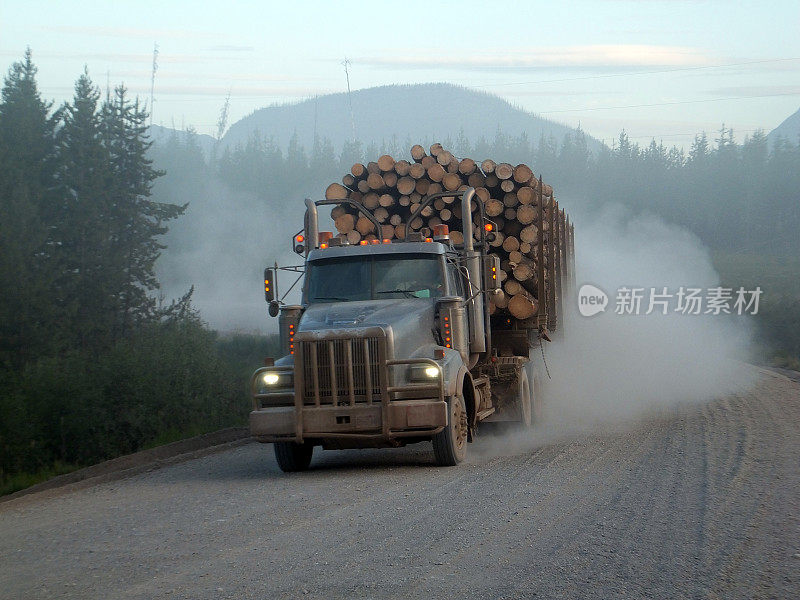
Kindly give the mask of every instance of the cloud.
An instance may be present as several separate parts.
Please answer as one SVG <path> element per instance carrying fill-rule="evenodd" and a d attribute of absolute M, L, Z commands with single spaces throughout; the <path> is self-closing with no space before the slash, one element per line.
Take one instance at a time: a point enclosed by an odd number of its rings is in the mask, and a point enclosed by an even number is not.
<path fill-rule="evenodd" d="M 156 100 L 160 96 L 200 96 L 225 97 L 230 91 L 232 98 L 259 97 L 279 97 L 296 98 L 334 93 L 341 90 L 336 90 L 310 86 L 254 86 L 246 87 L 238 86 L 231 91 L 231 87 L 227 85 L 214 86 L 210 85 L 203 86 L 199 85 L 190 86 L 174 85 L 157 85 L 155 89 Z M 149 95 L 149 85 L 131 85 L 128 89 L 133 94 L 142 94 Z"/>
<path fill-rule="evenodd" d="M 712 58 L 697 48 L 674 46 L 640 45 L 587 45 L 579 46 L 544 47 L 524 48 L 512 51 L 449 55 L 434 50 L 409 55 L 399 50 L 394 55 L 366 56 L 353 59 L 353 61 L 363 65 L 387 68 L 445 69 L 463 69 L 468 70 L 501 69 L 527 70 L 534 69 L 623 69 L 628 68 L 698 66 L 714 62 Z"/>
<path fill-rule="evenodd" d="M 597 92 L 593 90 L 580 91 L 574 90 L 548 90 L 533 90 L 521 88 L 505 87 L 501 84 L 494 89 L 491 85 L 480 86 L 480 90 L 488 90 L 503 97 L 567 97 L 596 96 Z M 616 91 L 612 92 L 603 92 L 603 96 L 609 96 L 623 94 L 623 91 Z"/>
<path fill-rule="evenodd" d="M 118 53 L 95 53 L 37 52 L 34 58 L 37 60 L 44 59 L 63 61 L 77 60 L 82 62 L 93 61 L 101 61 L 105 64 L 110 62 L 151 64 L 153 59 L 152 53 L 136 53 L 132 54 Z M 207 65 L 212 58 L 206 55 L 190 54 L 175 54 L 160 52 L 158 56 L 159 67 L 165 64 L 196 64 Z M 219 55 L 212 60 L 239 61 L 242 57 Z M 17 53 L 0 52 L 0 56 L 19 57 Z"/>
<path fill-rule="evenodd" d="M 166 38 L 189 38 L 193 39 L 202 38 L 213 38 L 218 36 L 212 33 L 180 29 L 135 28 L 129 27 L 85 26 L 71 26 L 59 25 L 57 26 L 42 26 L 41 29 L 49 32 L 119 38 L 121 37 L 138 39 L 143 38 L 155 40 Z"/>
<path fill-rule="evenodd" d="M 728 96 L 745 96 L 749 97 L 756 96 L 787 96 L 800 95 L 800 86 L 796 85 L 762 85 L 760 86 L 739 86 L 718 88 L 706 91 L 711 95 Z"/>
<path fill-rule="evenodd" d="M 209 47 L 203 49 L 207 51 L 218 52 L 251 52 L 256 49 L 252 46 L 223 45 L 218 45 Z"/>
<path fill-rule="evenodd" d="M 254 83 L 278 83 L 282 84 L 320 82 L 332 83 L 331 77 L 297 76 L 272 73 L 236 72 L 203 72 L 200 78 L 195 71 L 176 68 L 162 67 L 157 71 L 157 82 L 189 80 L 196 83 L 199 79 L 206 82 L 223 81 L 228 85 L 235 84 L 235 87 L 239 87 L 239 83 L 246 85 Z M 145 79 L 149 80 L 151 76 L 151 69 L 133 69 L 114 69 L 110 71 L 110 78 L 114 80 L 122 78 L 128 80 Z"/>

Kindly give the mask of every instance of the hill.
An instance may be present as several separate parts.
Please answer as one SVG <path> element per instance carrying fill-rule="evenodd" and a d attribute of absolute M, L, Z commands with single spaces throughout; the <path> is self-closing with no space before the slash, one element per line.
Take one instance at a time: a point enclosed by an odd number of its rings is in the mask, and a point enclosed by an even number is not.
<path fill-rule="evenodd" d="M 767 139 L 769 145 L 772 146 L 779 137 L 783 137 L 793 144 L 797 144 L 798 140 L 800 137 L 800 109 L 786 119 L 777 127 L 768 134 Z"/>
<path fill-rule="evenodd" d="M 492 142 L 497 131 L 517 136 L 524 131 L 535 146 L 541 135 L 552 135 L 560 142 L 565 134 L 574 129 L 525 111 L 494 95 L 440 82 L 436 84 L 398 85 L 370 88 L 352 92 L 351 97 L 357 138 L 366 145 L 396 139 L 401 148 L 411 143 L 456 140 L 462 132 L 473 144 L 482 137 Z M 314 133 L 333 142 L 336 147 L 353 136 L 348 97 L 345 92 L 317 97 L 292 104 L 276 105 L 258 110 L 232 125 L 222 141 L 223 145 L 244 144 L 252 133 L 257 131 L 264 136 L 273 136 L 279 147 L 285 148 L 296 132 L 300 144 L 309 149 L 313 144 Z M 601 144 L 598 140 L 588 137 L 589 149 L 598 150 Z"/>
<path fill-rule="evenodd" d="M 148 132 L 150 139 L 157 145 L 165 146 L 174 135 L 179 141 L 184 142 L 191 137 L 193 142 L 202 150 L 207 159 L 209 157 L 217 141 L 214 137 L 206 134 L 200 134 L 192 130 L 179 130 L 158 125 L 150 125 Z"/>

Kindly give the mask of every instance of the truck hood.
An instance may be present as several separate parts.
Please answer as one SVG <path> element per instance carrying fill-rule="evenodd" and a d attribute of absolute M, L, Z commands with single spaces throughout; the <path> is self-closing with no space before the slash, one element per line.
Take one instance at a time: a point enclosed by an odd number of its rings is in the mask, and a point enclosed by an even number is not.
<path fill-rule="evenodd" d="M 399 358 L 407 358 L 420 346 L 434 341 L 433 333 L 435 309 L 435 299 L 396 299 L 394 300 L 374 300 L 354 302 L 323 303 L 310 305 L 305 311 L 298 327 L 298 332 L 309 331 L 337 330 L 375 326 L 382 326 L 392 331 L 394 343 L 394 357 Z"/>

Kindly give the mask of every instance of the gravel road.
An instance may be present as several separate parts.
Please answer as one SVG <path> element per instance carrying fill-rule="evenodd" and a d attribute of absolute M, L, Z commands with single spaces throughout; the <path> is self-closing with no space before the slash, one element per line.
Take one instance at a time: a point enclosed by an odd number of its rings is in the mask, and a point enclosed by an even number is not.
<path fill-rule="evenodd" d="M 754 390 L 701 406 L 678 408 L 615 432 L 529 445 L 529 449 L 498 457 L 488 449 L 503 439 L 491 436 L 471 446 L 470 462 L 455 468 L 435 468 L 428 445 L 385 451 L 317 452 L 310 472 L 288 476 L 278 471 L 270 447 L 253 443 L 115 482 L 47 495 L 33 495 L 0 505 L 0 597 L 5 598 L 504 598 L 799 598 L 800 589 L 800 385 L 779 374 L 763 371 Z"/>

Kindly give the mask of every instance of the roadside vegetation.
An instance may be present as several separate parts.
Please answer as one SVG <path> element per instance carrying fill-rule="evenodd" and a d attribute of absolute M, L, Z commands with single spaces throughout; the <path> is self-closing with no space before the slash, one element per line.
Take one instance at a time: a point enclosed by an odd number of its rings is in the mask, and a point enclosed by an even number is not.
<path fill-rule="evenodd" d="M 222 337 L 207 328 L 191 305 L 191 289 L 175 301 L 160 301 L 154 266 L 164 247 L 160 242 L 169 222 L 181 216 L 186 205 L 152 200 L 150 192 L 153 181 L 163 174 L 150 163 L 146 134 L 146 111 L 120 87 L 104 97 L 85 72 L 76 82 L 73 100 L 57 108 L 42 99 L 37 87 L 36 70 L 29 51 L 6 75 L 0 102 L 0 299 L 0 493 L 9 493 L 51 476 L 152 445 L 245 422 L 249 406 L 245 391 L 248 371 L 274 348 L 274 339 L 242 335 Z"/>

